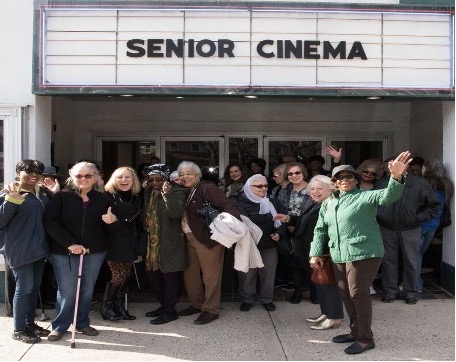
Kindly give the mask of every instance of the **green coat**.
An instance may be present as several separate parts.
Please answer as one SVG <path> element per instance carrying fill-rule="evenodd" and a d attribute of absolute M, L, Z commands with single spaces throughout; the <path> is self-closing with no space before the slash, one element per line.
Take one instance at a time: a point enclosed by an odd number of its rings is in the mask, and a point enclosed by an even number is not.
<path fill-rule="evenodd" d="M 365 191 L 355 188 L 348 192 L 336 192 L 323 203 L 320 209 L 319 216 L 314 232 L 313 240 L 311 244 L 310 256 L 322 256 L 324 247 L 327 242 L 333 263 L 342 263 L 384 256 L 384 250 L 382 238 L 376 218 L 378 206 L 392 203 L 400 198 L 404 189 L 404 185 L 391 178 L 386 189 L 371 191 Z"/>

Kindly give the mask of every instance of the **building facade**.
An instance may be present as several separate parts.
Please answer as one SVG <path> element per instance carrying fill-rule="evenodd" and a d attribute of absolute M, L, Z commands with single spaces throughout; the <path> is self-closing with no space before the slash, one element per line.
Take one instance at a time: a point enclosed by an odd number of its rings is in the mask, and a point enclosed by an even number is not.
<path fill-rule="evenodd" d="M 424 158 L 442 160 L 453 180 L 455 175 L 454 120 L 454 3 L 450 1 L 419 1 L 397 0 L 352 2 L 348 1 L 177 1 L 47 1 L 7 0 L 2 3 L 0 44 L 5 53 L 0 62 L 0 117 L 3 140 L 3 182 L 10 182 L 14 177 L 14 166 L 18 160 L 26 158 L 39 159 L 66 174 L 69 167 L 80 159 L 94 159 L 107 174 L 120 165 L 138 165 L 155 156 L 175 167 L 184 158 L 213 170 L 222 170 L 232 159 L 245 162 L 254 157 L 264 158 L 270 171 L 281 155 L 291 153 L 304 159 L 314 154 L 321 154 L 330 162 L 323 149 L 331 145 L 343 149 L 343 162 L 358 165 L 365 158 L 385 158 L 405 149 Z M 442 285 L 454 293 L 455 233 L 453 224 L 443 232 Z"/>

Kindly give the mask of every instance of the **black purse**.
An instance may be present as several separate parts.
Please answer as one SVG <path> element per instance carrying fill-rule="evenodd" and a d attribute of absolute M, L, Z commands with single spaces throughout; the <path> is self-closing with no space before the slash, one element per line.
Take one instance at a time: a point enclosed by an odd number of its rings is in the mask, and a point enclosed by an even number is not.
<path fill-rule="evenodd" d="M 443 211 L 440 220 L 439 230 L 447 227 L 451 225 L 452 221 L 451 220 L 451 210 L 448 204 L 448 203 L 445 202 L 443 206 Z"/>
<path fill-rule="evenodd" d="M 219 210 L 212 205 L 208 200 L 207 202 L 206 192 L 206 188 L 204 188 L 203 193 L 204 200 L 203 205 L 203 207 L 198 210 L 197 213 L 202 221 L 203 221 L 208 228 L 215 218 L 220 214 L 220 210 Z M 190 199 L 192 198 L 194 193 L 196 189 L 191 196 Z"/>

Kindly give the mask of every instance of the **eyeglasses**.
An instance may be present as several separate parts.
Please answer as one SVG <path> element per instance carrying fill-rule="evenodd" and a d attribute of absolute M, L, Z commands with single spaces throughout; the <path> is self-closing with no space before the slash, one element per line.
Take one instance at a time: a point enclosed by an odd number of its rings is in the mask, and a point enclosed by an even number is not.
<path fill-rule="evenodd" d="M 366 170 L 363 170 L 362 173 L 368 175 L 375 177 L 377 176 L 377 173 L 375 172 L 370 171 Z"/>
<path fill-rule="evenodd" d="M 301 171 L 298 171 L 294 172 L 289 172 L 288 171 L 287 176 L 290 177 L 294 175 L 297 176 L 302 174 L 302 173 Z"/>
<path fill-rule="evenodd" d="M 251 186 L 256 188 L 259 189 L 263 189 L 261 188 L 267 189 L 268 187 L 268 185 L 266 184 L 262 184 L 264 185 L 251 185 Z"/>
<path fill-rule="evenodd" d="M 77 175 L 74 176 L 74 177 L 80 180 L 81 179 L 90 179 L 94 177 L 94 175 L 92 174 L 87 174 L 83 175 L 79 174 Z"/>
<path fill-rule="evenodd" d="M 343 180 L 350 180 L 354 178 L 354 175 L 352 174 L 346 174 L 344 175 L 340 175 L 335 177 L 337 181 L 338 180 L 340 181 Z"/>

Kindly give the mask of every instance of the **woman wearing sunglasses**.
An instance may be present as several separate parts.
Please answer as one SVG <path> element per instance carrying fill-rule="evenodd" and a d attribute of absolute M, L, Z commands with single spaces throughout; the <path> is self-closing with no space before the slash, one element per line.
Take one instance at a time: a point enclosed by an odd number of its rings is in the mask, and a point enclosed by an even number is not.
<path fill-rule="evenodd" d="M 312 206 L 313 202 L 307 194 L 306 188 L 308 185 L 307 181 L 308 175 L 306 167 L 300 163 L 289 163 L 284 171 L 284 176 L 288 179 L 289 183 L 285 192 L 285 204 L 281 206 L 279 211 L 289 216 L 283 221 L 287 222 L 287 233 L 286 237 L 288 237 L 292 246 L 299 242 L 296 238 L 296 225 L 299 225 L 302 217 L 308 208 Z M 293 247 L 291 253 L 286 260 L 287 269 L 289 275 L 287 279 L 293 281 L 291 288 L 294 292 L 290 299 L 291 303 L 296 304 L 300 303 L 302 299 L 303 284 L 306 279 L 310 285 L 310 298 L 313 303 L 318 303 L 317 293 L 314 287 L 310 282 L 310 269 L 308 265 L 303 265 L 300 261 L 299 248 Z"/>
<path fill-rule="evenodd" d="M 93 290 L 102 264 L 105 258 L 107 249 L 107 241 L 105 224 L 116 223 L 117 217 L 111 212 L 112 200 L 105 194 L 95 190 L 99 175 L 95 164 L 88 162 L 79 162 L 69 170 L 68 188 L 55 194 L 47 206 L 45 214 L 45 227 L 50 239 L 51 259 L 54 269 L 58 288 L 57 295 L 56 315 L 52 323 L 52 331 L 48 337 L 48 341 L 59 341 L 73 322 L 80 255 L 84 254 L 76 327 L 77 330 L 88 336 L 95 336 L 100 333 L 90 325 L 89 313 L 91 309 Z"/>
<path fill-rule="evenodd" d="M 375 277 L 384 255 L 384 248 L 379 226 L 376 219 L 378 206 L 392 203 L 400 198 L 404 189 L 403 175 L 411 161 L 410 154 L 407 150 L 399 154 L 397 158 L 388 163 L 390 178 L 387 188 L 373 191 L 363 191 L 357 188 L 359 177 L 354 168 L 349 165 L 341 165 L 332 170 L 332 180 L 338 190 L 322 204 L 310 249 L 310 266 L 315 269 L 320 269 L 323 262 L 322 258 L 325 245 L 329 246 L 334 273 L 350 322 L 350 333 L 339 335 L 331 339 L 335 343 L 354 343 L 345 349 L 346 354 L 358 354 L 375 347 L 371 326 L 372 320 L 372 306 L 369 288 Z"/>
<path fill-rule="evenodd" d="M 0 194 L 0 226 L 2 237 L 1 244 L 1 252 L 12 271 L 15 283 L 15 291 L 13 301 L 13 319 L 14 331 L 11 338 L 27 343 L 36 343 L 41 341 L 41 337 L 48 336 L 49 331 L 37 325 L 34 321 L 39 290 L 46 259 L 49 254 L 49 248 L 46 238 L 43 222 L 44 209 L 52 194 L 58 190 L 58 183 L 51 179 L 43 180 L 44 187 L 40 186 L 40 182 L 45 166 L 40 161 L 32 160 L 22 160 L 16 164 L 16 181 L 8 184 Z"/>
<path fill-rule="evenodd" d="M 367 159 L 360 164 L 356 170 L 357 174 L 360 175 L 360 181 L 357 187 L 363 190 L 374 190 L 374 183 L 384 175 L 384 169 L 382 160 L 376 159 Z"/>
<path fill-rule="evenodd" d="M 272 202 L 278 199 L 271 199 L 267 198 L 268 182 L 264 175 L 257 174 L 250 177 L 246 182 L 243 188 L 243 193 L 233 197 L 241 214 L 246 216 L 262 230 L 262 236 L 257 246 L 264 264 L 264 268 L 250 268 L 247 273 L 242 272 L 238 272 L 239 288 L 239 292 L 242 302 L 240 306 L 240 310 L 246 312 L 250 310 L 255 299 L 255 295 L 257 290 L 257 280 L 259 280 L 260 287 L 259 294 L 259 300 L 266 311 L 274 311 L 276 308 L 273 302 L 274 283 L 278 257 L 277 243 L 280 239 L 279 228 L 281 225 L 280 221 L 273 221 L 273 217 L 277 215 L 276 208 Z"/>

